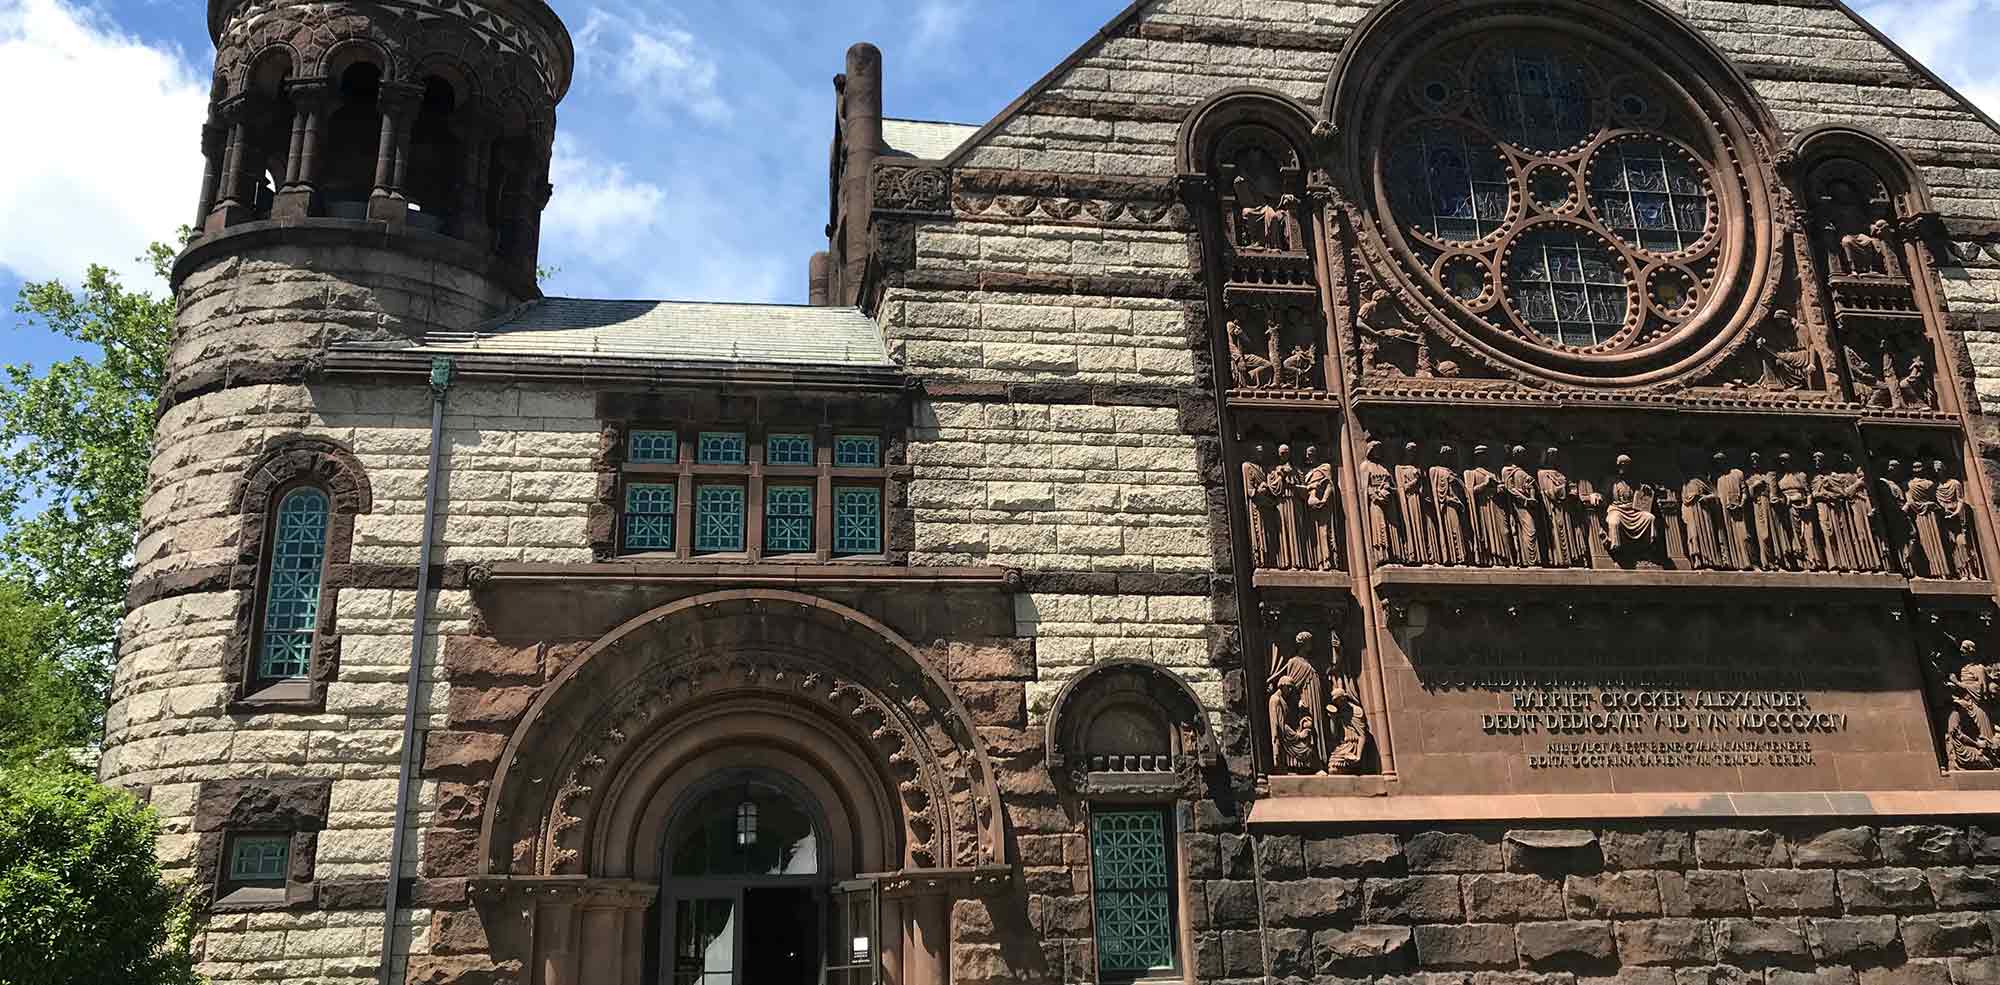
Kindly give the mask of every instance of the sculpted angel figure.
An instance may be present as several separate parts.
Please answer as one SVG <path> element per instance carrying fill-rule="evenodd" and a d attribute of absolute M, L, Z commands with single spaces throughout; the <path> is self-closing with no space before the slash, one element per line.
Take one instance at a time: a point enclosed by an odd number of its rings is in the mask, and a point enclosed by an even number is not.
<path fill-rule="evenodd" d="M 1659 521 L 1655 511 L 1657 493 L 1653 486 L 1634 480 L 1630 474 L 1634 459 L 1621 453 L 1616 460 L 1617 475 L 1612 484 L 1610 501 L 1606 509 L 1605 536 L 1608 548 L 1613 555 L 1622 555 L 1635 546 L 1642 550 L 1650 548 L 1659 538 Z"/>

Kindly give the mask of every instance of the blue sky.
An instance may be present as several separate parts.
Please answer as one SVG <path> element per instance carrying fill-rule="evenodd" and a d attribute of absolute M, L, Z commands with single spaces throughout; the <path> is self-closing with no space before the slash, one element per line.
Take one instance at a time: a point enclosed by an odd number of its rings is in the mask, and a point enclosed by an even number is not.
<path fill-rule="evenodd" d="M 825 165 L 833 102 L 831 81 L 850 42 L 872 39 L 885 51 L 887 112 L 894 116 L 984 123 L 1121 9 L 1125 0 L 760 0 L 554 0 L 578 42 L 578 77 L 561 111 L 553 180 L 558 190 L 545 219 L 544 262 L 560 267 L 549 292 L 584 296 L 803 301 L 807 255 L 824 245 Z M 204 29 L 206 0 L 0 0 L 0 91 L 9 91 L 9 133 L 32 136 L 31 152 L 0 155 L 0 300 L 0 361 L 46 361 L 67 351 L 43 333 L 20 328 L 10 306 L 22 280 L 58 277 L 74 282 L 88 261 L 109 262 L 136 284 L 152 282 L 132 257 L 191 218 L 199 172 L 198 136 L 212 51 Z M 2000 0 L 1865 0 L 1856 7 L 1977 101 L 2000 110 L 2000 65 L 1988 56 L 2000 29 Z"/>

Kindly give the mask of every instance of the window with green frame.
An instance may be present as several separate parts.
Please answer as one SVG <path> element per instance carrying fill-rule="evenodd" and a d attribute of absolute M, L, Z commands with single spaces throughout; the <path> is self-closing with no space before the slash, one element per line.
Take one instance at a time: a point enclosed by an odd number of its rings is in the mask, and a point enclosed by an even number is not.
<path fill-rule="evenodd" d="M 841 486 L 835 488 L 834 527 L 834 554 L 844 556 L 881 554 L 883 549 L 882 529 L 881 488 L 872 486 Z"/>
<path fill-rule="evenodd" d="M 745 486 L 737 484 L 710 483 L 698 486 L 696 490 L 695 540 L 694 549 L 697 553 L 735 553 L 745 551 Z"/>
<path fill-rule="evenodd" d="M 225 879 L 230 888 L 267 887 L 282 887 L 288 879 L 291 836 L 284 834 L 239 834 L 232 837 L 229 844 Z"/>
<path fill-rule="evenodd" d="M 1093 809 L 1090 826 L 1096 948 L 1100 977 L 1109 980 L 1140 978 L 1176 970 L 1178 962 L 1172 816 L 1166 808 Z"/>
<path fill-rule="evenodd" d="M 322 489 L 306 486 L 288 491 L 279 503 L 274 536 L 264 580 L 264 600 L 255 672 L 261 681 L 285 681 L 309 677 L 323 588 L 331 500 Z"/>
<path fill-rule="evenodd" d="M 764 522 L 764 551 L 768 554 L 806 554 L 813 550 L 813 531 L 815 516 L 813 505 L 813 487 L 806 485 L 773 485 L 766 486 Z"/>
<path fill-rule="evenodd" d="M 674 549 L 676 487 L 670 483 L 632 483 L 627 485 L 623 541 L 624 550 L 631 552 L 670 551 Z"/>
<path fill-rule="evenodd" d="M 814 464 L 814 453 L 813 438 L 810 434 L 798 433 L 770 433 L 765 438 L 766 464 L 781 466 L 810 466 Z"/>

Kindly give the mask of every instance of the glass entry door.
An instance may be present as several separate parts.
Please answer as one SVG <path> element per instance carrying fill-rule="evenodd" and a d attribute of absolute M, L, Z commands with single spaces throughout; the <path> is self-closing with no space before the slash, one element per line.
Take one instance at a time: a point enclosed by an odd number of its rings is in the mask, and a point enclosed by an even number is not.
<path fill-rule="evenodd" d="M 672 945 L 669 978 L 670 985 L 733 985 L 742 943 L 742 923 L 736 893 L 724 898 L 685 898 L 673 900 L 670 930 Z"/>

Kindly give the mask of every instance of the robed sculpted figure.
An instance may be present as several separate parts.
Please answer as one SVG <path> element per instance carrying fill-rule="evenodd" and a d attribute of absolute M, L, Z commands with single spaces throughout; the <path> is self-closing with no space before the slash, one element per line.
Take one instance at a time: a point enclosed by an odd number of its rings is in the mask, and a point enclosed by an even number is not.
<path fill-rule="evenodd" d="M 1720 501 L 1708 479 L 1696 473 L 1688 477 L 1682 486 L 1681 513 L 1686 553 L 1691 566 L 1698 569 L 1725 569 L 1729 566 L 1723 547 Z"/>
<path fill-rule="evenodd" d="M 1389 467 L 1382 462 L 1383 450 L 1380 442 L 1372 441 L 1367 444 L 1361 469 L 1362 488 L 1367 501 L 1368 534 L 1373 562 L 1378 566 L 1407 560 L 1407 550 L 1398 521 L 1398 497 L 1395 476 Z"/>
<path fill-rule="evenodd" d="M 1818 526 L 1817 512 L 1812 501 L 1810 480 L 1804 472 L 1797 469 L 1789 452 L 1778 455 L 1779 475 L 1777 487 L 1787 513 L 1786 522 L 1793 536 L 1790 569 L 1806 571 L 1822 571 L 1827 569 L 1823 541 Z"/>
<path fill-rule="evenodd" d="M 1267 681 L 1267 708 L 1272 734 L 1272 761 L 1276 770 L 1289 773 L 1314 773 L 1322 769 L 1326 761 L 1317 720 L 1324 705 L 1320 677 L 1305 654 L 1311 653 L 1313 638 L 1311 632 L 1301 632 L 1295 638 L 1293 651 L 1280 662 Z"/>
<path fill-rule="evenodd" d="M 1609 550 L 1615 557 L 1648 551 L 1657 541 L 1659 534 L 1659 520 L 1655 510 L 1657 495 L 1652 485 L 1637 481 L 1629 475 L 1634 461 L 1629 455 L 1621 454 L 1616 459 L 1617 474 L 1612 484 L 1609 504 L 1606 508 L 1605 539 Z"/>
<path fill-rule="evenodd" d="M 1756 568 L 1764 570 L 1781 570 L 1787 567 L 1792 548 L 1785 519 L 1787 515 L 1777 488 L 1778 474 L 1765 468 L 1761 454 L 1753 452 L 1749 455 L 1748 487 L 1757 551 Z"/>
<path fill-rule="evenodd" d="M 1246 506 L 1246 524 L 1253 567 L 1269 569 L 1277 567 L 1276 542 L 1276 529 L 1278 525 L 1277 501 L 1271 489 L 1268 445 L 1261 443 L 1254 444 L 1242 466 L 1242 477 Z"/>
<path fill-rule="evenodd" d="M 1427 479 L 1418 444 L 1412 442 L 1405 445 L 1403 460 L 1394 470 L 1403 534 L 1403 551 L 1400 558 L 1404 563 L 1415 566 L 1439 563 L 1436 515 L 1425 490 Z"/>
<path fill-rule="evenodd" d="M 1716 493 L 1722 516 L 1724 545 L 1736 567 L 1752 571 L 1758 567 L 1757 547 L 1752 525 L 1748 476 L 1742 468 L 1731 465 L 1727 453 L 1717 453 L 1713 458 L 1717 470 Z"/>
<path fill-rule="evenodd" d="M 1305 540 L 1305 522 L 1301 475 L 1292 462 L 1292 448 L 1287 444 L 1279 444 L 1277 451 L 1277 462 L 1267 472 L 1267 483 L 1276 506 L 1277 518 L 1275 529 L 1275 566 L 1282 569 L 1295 570 L 1308 568 Z"/>
<path fill-rule="evenodd" d="M 1473 530 L 1473 562 L 1485 566 L 1511 566 L 1515 563 L 1514 548 L 1513 515 L 1501 484 L 1500 476 L 1486 465 L 1490 449 L 1484 444 L 1474 448 L 1473 467 L 1465 472 L 1465 488 Z"/>
<path fill-rule="evenodd" d="M 1931 476 L 1929 465 L 1920 459 L 1911 463 L 1910 479 L 1906 488 L 1906 512 L 1910 515 L 1919 577 L 1952 578 L 1943 512 L 1938 496 L 1938 482 Z"/>
<path fill-rule="evenodd" d="M 1940 515 L 1946 536 L 1946 544 L 1950 554 L 1950 569 L 1954 577 L 1969 580 L 1983 578 L 1983 568 L 1978 553 L 1972 513 L 1966 500 L 1963 483 L 1949 475 L 1942 460 L 1932 462 L 1932 471 L 1937 480 L 1937 497 Z"/>
<path fill-rule="evenodd" d="M 1888 551 L 1897 571 L 1912 577 L 1920 576 L 1919 564 L 1906 487 L 1907 475 L 1901 461 L 1893 459 L 1886 463 L 1883 475 L 1874 482 L 1884 508 L 1879 517 Z"/>
<path fill-rule="evenodd" d="M 1868 479 L 1851 454 L 1843 456 L 1841 478 L 1844 488 L 1844 504 L 1849 516 L 1848 523 L 1856 538 L 1856 558 L 1861 570 L 1882 571 L 1887 564 L 1884 552 L 1887 532 L 1870 496 Z"/>
<path fill-rule="evenodd" d="M 1337 482 L 1334 468 L 1331 463 L 1323 461 L 1318 445 L 1308 445 L 1303 453 L 1307 469 L 1301 484 L 1305 519 L 1304 544 L 1307 564 L 1301 566 L 1322 571 L 1330 571 L 1340 566 L 1337 529 L 1339 521 Z"/>
<path fill-rule="evenodd" d="M 1845 500 L 1847 484 L 1842 476 L 1831 468 L 1825 452 L 1815 451 L 1811 457 L 1812 470 L 1810 488 L 1818 528 L 1824 541 L 1826 567 L 1830 570 L 1844 572 L 1860 570 L 1852 524 L 1852 515 L 1847 509 Z"/>
<path fill-rule="evenodd" d="M 1544 525 L 1542 541 L 1547 545 L 1546 561 L 1552 567 L 1573 567 L 1587 565 L 1590 555 L 1587 527 L 1580 509 L 1581 504 L 1575 485 L 1560 468 L 1560 449 L 1551 446 L 1544 451 L 1541 468 L 1535 476 Z"/>
<path fill-rule="evenodd" d="M 1368 726 L 1364 708 L 1343 684 L 1329 680 L 1329 694 L 1326 709 L 1330 745 L 1325 771 L 1336 775 L 1360 773 L 1368 739 Z"/>
<path fill-rule="evenodd" d="M 1996 735 L 1993 719 L 1985 705 L 1982 682 L 1978 680 L 1977 665 L 1968 664 L 1943 683 L 1950 704 L 1944 736 L 1950 767 L 1960 770 L 1990 770 L 2000 766 L 2000 736 Z"/>
<path fill-rule="evenodd" d="M 1508 458 L 1500 474 L 1500 487 L 1511 515 L 1516 561 L 1523 566 L 1540 566 L 1547 563 L 1543 550 L 1542 521 L 1542 506 L 1536 480 L 1526 467 L 1527 449 L 1516 444 L 1508 450 Z"/>
<path fill-rule="evenodd" d="M 1447 444 L 1439 446 L 1435 459 L 1428 473 L 1430 502 L 1436 516 L 1438 534 L 1436 563 L 1454 566 L 1468 565 L 1473 561 L 1468 512 L 1462 479 L 1450 463 L 1455 457 L 1455 449 Z"/>

